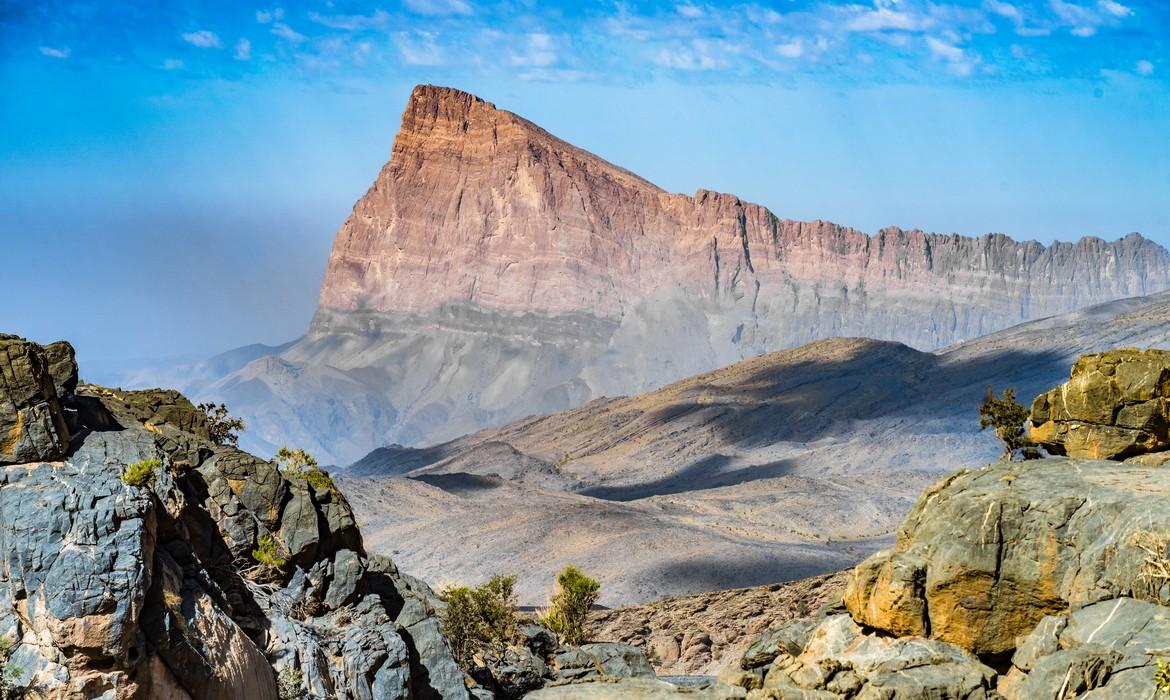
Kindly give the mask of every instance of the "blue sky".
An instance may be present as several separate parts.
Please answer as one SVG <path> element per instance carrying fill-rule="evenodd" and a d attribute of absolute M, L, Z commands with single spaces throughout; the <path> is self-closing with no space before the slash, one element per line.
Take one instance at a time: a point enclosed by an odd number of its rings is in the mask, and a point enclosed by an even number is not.
<path fill-rule="evenodd" d="M 75 342 L 91 375 L 152 358 L 203 355 L 251 342 L 280 342 L 300 335 L 309 321 L 333 234 L 387 157 L 405 100 L 414 83 L 430 82 L 468 89 L 672 190 L 718 189 L 765 204 L 782 217 L 829 219 L 871 231 L 888 224 L 975 235 L 993 231 L 1044 241 L 1094 235 L 1112 239 L 1135 230 L 1170 245 L 1170 6 L 1149 0 L 1029 0 L 719 3 L 539 3 L 520 0 L 404 0 L 400 2 L 208 3 L 0 2 L 0 233 L 9 298 L 0 317 L 0 330 Z"/>

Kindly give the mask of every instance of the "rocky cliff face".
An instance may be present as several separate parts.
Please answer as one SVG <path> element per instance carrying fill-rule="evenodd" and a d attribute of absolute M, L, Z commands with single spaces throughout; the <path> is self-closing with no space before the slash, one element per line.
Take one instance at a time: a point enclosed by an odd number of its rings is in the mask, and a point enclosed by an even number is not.
<path fill-rule="evenodd" d="M 732 195 L 700 190 L 693 196 L 673 194 L 547 133 L 522 118 L 458 90 L 420 85 L 409 98 L 392 156 L 337 235 L 310 332 L 291 348 L 198 382 L 196 394 L 226 400 L 253 425 L 248 445 L 262 452 L 292 440 L 338 463 L 353 461 L 373 447 L 391 442 L 426 444 L 527 415 L 562 409 L 600 396 L 635 393 L 759 354 L 832 336 L 859 336 L 902 342 L 927 351 L 1038 317 L 1170 287 L 1170 254 L 1136 234 L 1111 243 L 1095 238 L 1046 246 L 995 235 L 972 238 L 887 228 L 872 236 L 828 222 L 789 221 Z"/>
<path fill-rule="evenodd" d="M 335 488 L 281 472 L 272 464 L 213 441 L 207 417 L 175 391 L 124 392 L 79 384 L 72 349 L 65 342 L 43 347 L 12 336 L 0 337 L 0 584 L 0 636 L 13 645 L 0 661 L 0 695 L 11 689 L 25 698 L 174 699 L 323 697 L 346 698 L 467 698 L 464 677 L 441 635 L 428 588 L 398 571 L 387 559 L 366 553 L 347 501 Z M 277 557 L 264 564 L 255 552 L 267 542 Z M 143 479 L 124 478 L 131 464 L 146 465 Z"/>

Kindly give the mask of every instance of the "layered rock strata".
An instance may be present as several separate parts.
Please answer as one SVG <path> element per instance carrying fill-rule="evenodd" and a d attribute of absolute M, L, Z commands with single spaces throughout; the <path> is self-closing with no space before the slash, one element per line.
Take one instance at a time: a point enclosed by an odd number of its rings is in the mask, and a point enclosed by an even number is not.
<path fill-rule="evenodd" d="M 825 221 L 792 221 L 729 194 L 700 190 L 693 196 L 673 194 L 548 133 L 533 123 L 464 92 L 421 85 L 410 95 L 389 160 L 336 236 L 311 329 L 301 341 L 265 357 L 235 356 L 191 387 L 198 396 L 225 400 L 254 426 L 247 445 L 263 453 L 290 442 L 312 449 L 334 463 L 349 463 L 384 443 L 428 444 L 532 414 L 550 413 L 602 396 L 635 393 L 769 351 L 835 336 L 858 336 L 902 342 L 925 351 L 999 330 L 1015 323 L 1117 298 L 1146 294 L 1170 287 L 1170 254 L 1136 234 L 1111 242 L 1093 238 L 1047 246 L 995 234 L 974 238 L 889 228 L 872 235 Z"/>

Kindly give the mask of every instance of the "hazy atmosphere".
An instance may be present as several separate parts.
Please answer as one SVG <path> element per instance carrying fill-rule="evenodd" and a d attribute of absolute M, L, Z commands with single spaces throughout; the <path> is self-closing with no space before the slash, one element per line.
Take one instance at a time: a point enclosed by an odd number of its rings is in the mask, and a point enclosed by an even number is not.
<path fill-rule="evenodd" d="M 886 225 L 974 235 L 995 231 L 1044 242 L 1093 235 L 1112 240 L 1132 231 L 1170 243 L 1170 63 L 1166 59 L 1170 10 L 1157 2 L 926 2 L 880 0 L 872 4 L 544 3 L 409 0 L 374 8 L 331 2 L 247 6 L 239 3 L 160 3 L 132 9 L 93 4 L 0 2 L 0 209 L 7 256 L 23 262 L 6 270 L 14 289 L 43 289 L 31 303 L 9 310 L 6 327 L 46 342 L 69 334 L 94 373 L 151 358 L 206 355 L 250 342 L 284 342 L 305 332 L 334 233 L 386 158 L 410 86 L 427 81 L 474 92 L 672 191 L 691 193 L 699 187 L 732 193 L 789 218 L 830 220 L 872 232 Z"/>

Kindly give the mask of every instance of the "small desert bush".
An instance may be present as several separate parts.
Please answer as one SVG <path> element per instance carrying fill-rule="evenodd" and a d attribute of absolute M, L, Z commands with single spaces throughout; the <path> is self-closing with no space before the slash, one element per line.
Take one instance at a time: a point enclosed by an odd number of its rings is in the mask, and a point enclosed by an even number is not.
<path fill-rule="evenodd" d="M 588 614 L 599 597 L 600 584 L 597 580 L 590 578 L 571 564 L 556 576 L 557 589 L 540 621 L 557 635 L 564 644 L 579 645 L 585 642 L 585 627 Z"/>
<path fill-rule="evenodd" d="M 319 491 L 337 491 L 336 486 L 331 476 L 325 470 L 320 468 L 316 460 L 303 449 L 290 449 L 282 446 L 275 456 L 275 461 L 281 472 L 291 479 L 296 478 L 303 479 Z"/>
<path fill-rule="evenodd" d="M 246 429 L 243 419 L 232 416 L 224 403 L 216 404 L 212 402 L 198 404 L 197 408 L 207 416 L 212 442 L 222 445 L 238 446 L 238 433 Z"/>
<path fill-rule="evenodd" d="M 252 551 L 252 555 L 253 559 L 263 566 L 273 570 L 279 571 L 287 564 L 288 560 L 283 554 L 281 547 L 271 535 L 264 535 L 259 539 L 257 548 Z"/>
<path fill-rule="evenodd" d="M 515 591 L 515 577 L 497 574 L 492 576 L 486 583 L 474 588 L 464 586 L 447 588 L 439 595 L 447 605 L 440 617 L 444 634 L 451 644 L 454 655 L 464 668 L 472 668 L 474 656 L 489 653 L 498 654 L 516 639 L 517 613 Z"/>
<path fill-rule="evenodd" d="M 157 458 L 152 458 L 133 463 L 127 466 L 121 477 L 122 481 L 128 485 L 135 487 L 140 487 L 146 485 L 153 484 L 162 466 L 161 460 Z"/>
<path fill-rule="evenodd" d="M 978 409 L 981 430 L 991 427 L 1005 448 L 1002 458 L 1006 460 L 1013 460 L 1018 454 L 1025 459 L 1035 459 L 1041 456 L 1037 447 L 1027 436 L 1024 424 L 1029 419 L 1030 411 L 1015 400 L 1014 389 L 1005 387 L 1002 397 L 996 397 L 992 388 L 989 385 L 986 396 Z"/>
<path fill-rule="evenodd" d="M 8 700 L 15 697 L 13 692 L 16 682 L 20 680 L 23 675 L 23 669 L 10 663 L 14 645 L 12 641 L 4 636 L 0 636 L 0 700 Z"/>
<path fill-rule="evenodd" d="M 1156 669 L 1152 679 L 1160 695 L 1170 695 L 1170 664 L 1160 659 L 1155 659 Z"/>
<path fill-rule="evenodd" d="M 277 682 L 278 696 L 279 700 L 301 700 L 306 697 L 304 690 L 304 674 L 290 663 L 287 663 L 277 676 Z"/>

